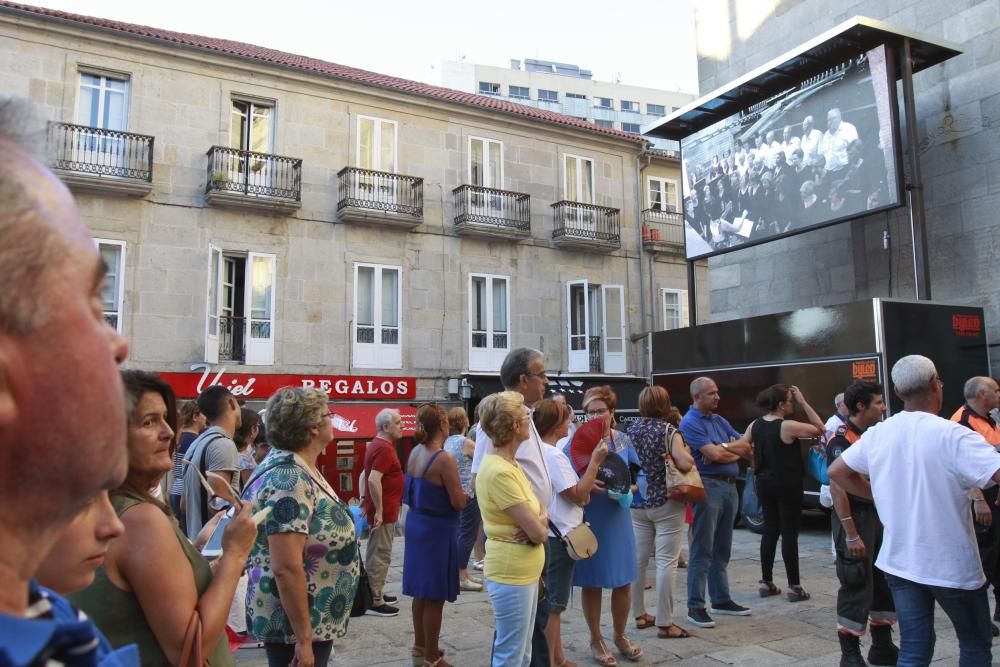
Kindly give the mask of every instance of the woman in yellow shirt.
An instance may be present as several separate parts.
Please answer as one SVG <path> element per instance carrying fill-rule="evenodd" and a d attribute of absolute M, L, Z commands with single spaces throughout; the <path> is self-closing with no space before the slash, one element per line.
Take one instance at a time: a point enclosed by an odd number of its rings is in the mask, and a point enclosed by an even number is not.
<path fill-rule="evenodd" d="M 487 539 L 484 575 L 495 619 L 496 635 L 494 642 L 492 665 L 496 667 L 527 667 L 531 661 L 531 639 L 534 626 L 539 582 L 545 560 L 544 547 L 548 533 L 546 509 L 539 502 L 514 456 L 517 447 L 530 436 L 529 415 L 521 394 L 510 390 L 489 396 L 478 407 L 481 427 L 493 441 L 495 450 L 483 458 L 475 483 Z"/>

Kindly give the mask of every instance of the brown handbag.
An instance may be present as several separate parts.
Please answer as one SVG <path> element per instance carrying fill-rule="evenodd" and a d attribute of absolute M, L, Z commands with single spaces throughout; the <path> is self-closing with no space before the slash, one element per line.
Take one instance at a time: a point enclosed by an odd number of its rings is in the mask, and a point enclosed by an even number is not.
<path fill-rule="evenodd" d="M 671 500 L 692 503 L 701 502 L 707 500 L 707 493 L 696 465 L 693 465 L 689 471 L 685 473 L 680 472 L 675 465 L 671 453 L 671 444 L 673 435 L 679 431 L 671 424 L 667 424 L 665 436 L 666 453 L 665 462 L 665 479 L 667 491 L 667 497 Z"/>
<path fill-rule="evenodd" d="M 183 647 L 180 659 L 178 663 L 178 667 L 206 667 L 208 664 L 205 660 L 203 653 L 203 636 L 202 621 L 199 613 L 196 608 L 192 614 L 185 634 Z"/>

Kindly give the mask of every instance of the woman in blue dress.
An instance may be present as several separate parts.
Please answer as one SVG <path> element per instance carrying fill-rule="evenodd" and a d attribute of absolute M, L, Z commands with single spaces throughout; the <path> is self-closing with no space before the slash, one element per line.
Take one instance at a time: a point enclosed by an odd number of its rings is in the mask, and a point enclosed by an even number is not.
<path fill-rule="evenodd" d="M 610 497 L 608 493 L 595 493 L 583 512 L 597 538 L 598 550 L 594 557 L 576 562 L 573 584 L 583 588 L 581 598 L 583 613 L 589 629 L 591 651 L 598 664 L 607 667 L 618 664 L 603 638 L 600 624 L 603 589 L 612 589 L 611 606 L 614 634 L 613 642 L 620 653 L 629 660 L 636 661 L 642 657 L 642 649 L 631 642 L 625 633 L 631 604 L 631 586 L 637 575 L 635 541 L 630 513 L 631 495 L 636 489 L 634 483 L 628 496 L 618 499 Z M 604 419 L 611 429 L 608 438 L 608 450 L 622 458 L 627 466 L 638 468 L 639 460 L 631 442 L 625 434 L 614 430 L 617 397 L 608 385 L 590 388 L 584 395 L 583 407 L 588 419 Z"/>
<path fill-rule="evenodd" d="M 437 404 L 426 404 L 418 410 L 415 438 L 420 444 L 412 450 L 408 459 L 403 498 L 409 507 L 405 525 L 404 557 L 402 590 L 404 595 L 413 596 L 412 615 L 415 638 L 412 654 L 414 658 L 423 658 L 423 665 L 434 667 L 449 667 L 438 647 L 444 601 L 454 602 L 459 592 L 459 567 L 457 535 L 460 512 L 468 500 L 468 495 L 463 491 L 455 458 L 442 448 L 449 431 L 447 415 Z"/>

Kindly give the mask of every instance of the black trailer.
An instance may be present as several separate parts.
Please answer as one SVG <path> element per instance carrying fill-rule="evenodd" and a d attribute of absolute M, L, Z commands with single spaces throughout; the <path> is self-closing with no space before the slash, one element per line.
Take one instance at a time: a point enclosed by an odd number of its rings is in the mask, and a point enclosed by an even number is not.
<path fill-rule="evenodd" d="M 983 308 L 878 298 L 832 306 L 812 308 L 653 333 L 652 342 L 652 382 L 665 387 L 682 414 L 691 406 L 690 382 L 700 376 L 710 376 L 719 387 L 721 401 L 718 412 L 741 432 L 762 413 L 755 403 L 757 392 L 775 383 L 799 385 L 808 401 L 825 420 L 834 413 L 833 398 L 854 380 L 867 379 L 884 383 L 890 413 L 903 408 L 892 389 L 889 371 L 898 358 L 917 353 L 932 358 L 944 383 L 943 417 L 949 417 L 964 401 L 962 389 L 968 377 L 990 374 Z M 741 513 L 744 523 L 752 529 L 760 528 L 761 518 L 751 484 L 741 490 Z M 805 507 L 818 508 L 819 483 L 807 475 L 805 481 Z M 803 458 L 814 442 L 802 442 Z M 804 413 L 794 417 L 805 421 Z"/>

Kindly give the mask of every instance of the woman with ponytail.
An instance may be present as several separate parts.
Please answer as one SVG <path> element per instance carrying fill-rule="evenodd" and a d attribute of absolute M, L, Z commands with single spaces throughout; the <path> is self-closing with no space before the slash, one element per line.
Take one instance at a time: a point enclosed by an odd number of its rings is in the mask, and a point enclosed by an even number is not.
<path fill-rule="evenodd" d="M 403 501 L 409 506 L 405 527 L 403 578 L 403 594 L 413 597 L 412 615 L 415 638 L 412 654 L 414 658 L 422 658 L 422 665 L 433 667 L 449 667 L 438 647 L 444 601 L 454 602 L 459 592 L 459 568 L 457 537 L 459 514 L 468 501 L 468 495 L 463 491 L 455 458 L 442 447 L 450 431 L 447 415 L 440 406 L 432 403 L 422 406 L 417 413 L 416 439 L 419 444 L 410 453 L 404 485 Z"/>

